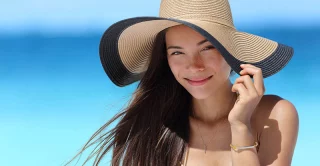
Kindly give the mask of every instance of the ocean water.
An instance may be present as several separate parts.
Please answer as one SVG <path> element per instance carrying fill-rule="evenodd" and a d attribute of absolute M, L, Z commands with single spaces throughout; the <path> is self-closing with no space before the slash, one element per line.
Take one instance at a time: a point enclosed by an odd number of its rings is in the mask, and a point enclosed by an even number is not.
<path fill-rule="evenodd" d="M 113 85 L 104 72 L 100 62 L 98 51 L 99 43 L 103 30 L 91 33 L 72 35 L 67 34 L 61 35 L 49 35 L 36 33 L 13 35 L 15 34 L 0 34 L 0 134 L 0 166 L 55 166 L 62 165 L 75 154 L 97 129 L 119 111 L 130 97 L 135 88 L 136 83 L 124 88 L 120 88 Z M 299 135 L 292 163 L 293 166 L 316 165 L 318 156 L 316 146 L 320 143 L 319 116 L 320 104 L 318 94 L 320 94 L 319 86 L 320 44 L 320 27 L 290 28 L 248 28 L 240 30 L 266 37 L 291 46 L 295 48 L 295 55 L 285 68 L 276 74 L 265 79 L 266 94 L 276 94 L 292 102 L 296 107 L 299 113 L 300 123 Z M 79 164 L 86 158 L 85 153 L 81 158 Z M 106 158 L 106 163 L 111 158 Z"/>

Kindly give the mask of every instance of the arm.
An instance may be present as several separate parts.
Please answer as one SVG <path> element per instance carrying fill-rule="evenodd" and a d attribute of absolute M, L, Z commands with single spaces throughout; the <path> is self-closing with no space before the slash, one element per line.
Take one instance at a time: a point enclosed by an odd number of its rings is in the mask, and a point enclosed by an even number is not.
<path fill-rule="evenodd" d="M 274 123 L 269 123 L 270 125 L 266 126 L 267 128 L 262 134 L 261 136 L 259 154 L 257 154 L 256 149 L 251 149 L 245 150 L 238 152 L 232 151 L 232 158 L 233 166 L 242 166 L 246 165 L 255 166 L 290 166 L 294 150 L 296 143 L 298 132 L 299 121 L 297 111 L 293 105 L 293 104 L 286 100 L 280 100 L 273 108 L 271 112 L 269 121 L 276 122 Z M 243 146 L 253 145 L 254 141 L 254 137 L 252 135 L 250 126 L 246 125 L 231 125 L 232 137 L 232 142 L 234 145 Z"/>
<path fill-rule="evenodd" d="M 267 130 L 263 130 L 260 141 L 259 153 L 258 155 L 255 149 L 248 149 L 241 152 L 232 152 L 232 160 L 233 166 L 263 166 L 267 165 L 272 166 L 290 166 L 297 138 L 299 124 L 297 111 L 293 105 L 293 104 L 286 100 L 278 100 L 271 110 L 271 113 L 268 120 L 269 125 Z M 251 131 L 250 121 L 253 113 L 263 96 L 265 90 L 262 73 L 261 69 L 250 64 L 243 64 L 239 66 L 244 69 L 240 71 L 241 76 L 235 80 L 235 82 L 232 88 L 232 92 L 238 92 L 239 94 L 237 101 L 229 114 L 228 119 L 231 125 L 232 139 L 232 144 L 238 146 L 249 146 L 254 144 L 254 140 Z M 253 81 L 249 76 L 249 75 L 253 76 Z"/>
<path fill-rule="evenodd" d="M 232 144 L 238 146 L 249 146 L 254 145 L 255 140 L 251 132 L 251 127 L 248 125 L 242 125 L 236 124 L 238 125 L 231 125 L 232 140 Z M 258 155 L 256 149 L 254 148 L 255 149 L 251 149 L 241 150 L 237 152 L 232 149 L 231 148 L 232 160 L 233 166 L 260 166 L 259 161 Z"/>
<path fill-rule="evenodd" d="M 294 152 L 295 147 L 298 135 L 299 124 L 299 120 L 297 111 L 293 104 L 286 100 L 280 100 L 273 108 L 269 117 L 267 121 L 267 128 L 262 132 L 261 137 L 261 145 L 259 151 L 259 156 L 260 162 L 262 166 L 290 166 Z"/>

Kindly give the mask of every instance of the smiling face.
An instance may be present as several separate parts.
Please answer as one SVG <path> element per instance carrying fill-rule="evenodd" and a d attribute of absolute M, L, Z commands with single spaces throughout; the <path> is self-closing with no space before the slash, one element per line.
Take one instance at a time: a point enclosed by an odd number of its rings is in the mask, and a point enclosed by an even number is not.
<path fill-rule="evenodd" d="M 173 74 L 176 79 L 194 98 L 200 99 L 204 99 L 214 94 L 214 92 L 229 81 L 230 71 L 231 69 L 223 57 L 213 45 L 208 41 L 200 34 L 192 29 L 184 25 L 180 25 L 169 28 L 166 34 L 167 57 L 170 68 Z"/>

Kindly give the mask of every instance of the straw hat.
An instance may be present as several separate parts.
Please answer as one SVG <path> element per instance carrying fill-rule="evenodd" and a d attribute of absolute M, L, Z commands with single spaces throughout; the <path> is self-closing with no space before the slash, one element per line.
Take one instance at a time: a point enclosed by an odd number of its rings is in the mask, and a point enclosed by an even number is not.
<path fill-rule="evenodd" d="M 265 38 L 251 34 L 239 31 L 234 27 L 233 20 L 228 0 L 162 0 L 160 6 L 159 17 L 136 17 L 123 20 L 113 24 L 106 30 L 101 39 L 99 51 L 102 64 L 105 71 L 114 84 L 118 86 L 125 86 L 137 81 L 141 78 L 148 67 L 148 59 L 151 54 L 153 43 L 157 34 L 164 29 L 177 25 L 183 24 L 191 28 L 204 36 L 207 40 L 211 42 L 222 55 L 226 61 L 237 74 L 241 71 L 240 64 L 245 63 L 252 64 L 262 69 L 263 77 L 265 78 L 274 74 L 281 70 L 289 61 L 293 55 L 293 48 Z"/>

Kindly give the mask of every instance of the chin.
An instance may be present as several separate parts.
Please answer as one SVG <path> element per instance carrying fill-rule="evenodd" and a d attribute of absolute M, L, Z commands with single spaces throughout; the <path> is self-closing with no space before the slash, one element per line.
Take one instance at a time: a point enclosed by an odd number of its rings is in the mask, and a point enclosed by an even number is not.
<path fill-rule="evenodd" d="M 215 87 L 210 86 L 210 84 L 208 81 L 206 84 L 199 86 L 193 86 L 183 80 L 183 81 L 180 82 L 180 83 L 189 93 L 193 98 L 201 100 L 201 99 L 205 99 L 210 97 L 212 94 L 213 92 L 213 88 Z"/>
<path fill-rule="evenodd" d="M 192 92 L 188 91 L 191 95 L 192 97 L 196 99 L 201 100 L 209 98 L 210 94 L 207 92 L 209 91 L 205 92 L 199 92 L 201 91 L 196 92 Z"/>

